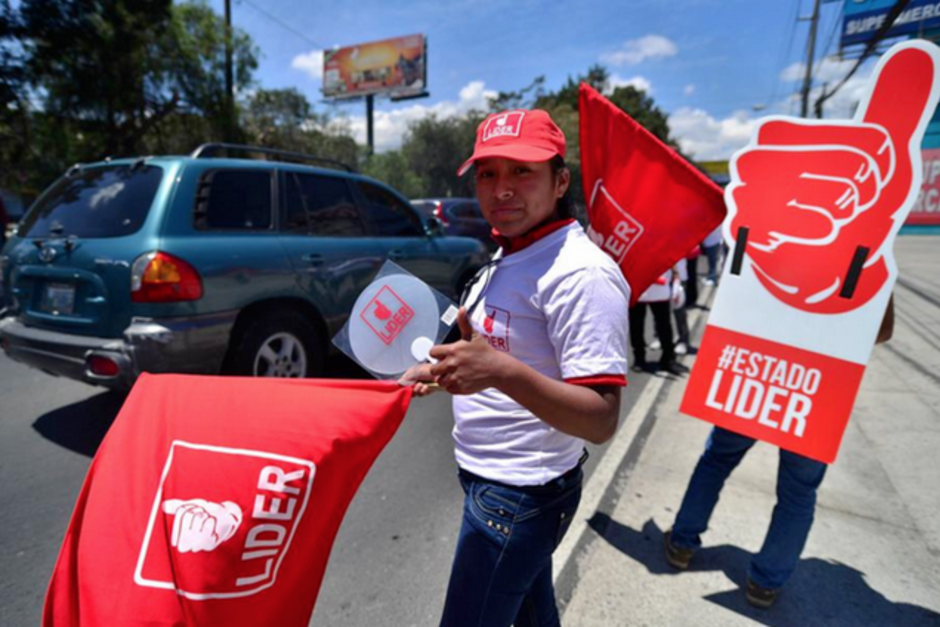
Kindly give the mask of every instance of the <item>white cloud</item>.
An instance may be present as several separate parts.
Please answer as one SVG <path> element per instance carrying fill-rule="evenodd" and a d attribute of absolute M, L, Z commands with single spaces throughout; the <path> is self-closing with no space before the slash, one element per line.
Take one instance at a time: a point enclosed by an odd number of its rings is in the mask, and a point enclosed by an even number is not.
<path fill-rule="evenodd" d="M 716 119 L 702 109 L 683 107 L 670 115 L 668 121 L 673 136 L 677 138 L 683 152 L 699 160 L 717 160 L 728 159 L 734 152 L 748 143 L 756 127 L 756 122 L 746 111 L 739 111 L 724 119 Z"/>
<path fill-rule="evenodd" d="M 685 96 L 692 96 L 695 92 L 697 87 L 693 84 L 689 84 L 684 87 L 684 88 L 683 92 Z"/>
<path fill-rule="evenodd" d="M 831 119 L 847 119 L 852 117 L 859 102 L 867 93 L 874 65 L 870 64 L 861 69 L 840 88 L 838 92 L 824 103 L 824 117 Z M 813 106 L 822 93 L 823 86 L 830 90 L 843 79 L 857 62 L 853 60 L 841 60 L 828 56 L 818 68 L 813 78 L 814 86 L 810 93 L 810 115 L 813 115 Z M 801 84 L 804 77 L 806 67 L 804 63 L 794 63 L 781 72 L 780 81 Z M 799 111 L 801 97 L 800 93 L 794 93 L 783 102 L 783 110 L 794 115 Z"/>
<path fill-rule="evenodd" d="M 291 63 L 291 67 L 305 72 L 311 78 L 315 80 L 320 80 L 323 76 L 323 50 L 314 50 L 307 53 L 295 56 Z"/>
<path fill-rule="evenodd" d="M 612 52 L 608 52 L 601 55 L 601 61 L 614 66 L 631 65 L 636 65 L 648 59 L 672 57 L 678 54 L 678 46 L 668 38 L 658 35 L 648 35 L 641 38 L 626 41 L 620 49 Z"/>
<path fill-rule="evenodd" d="M 650 80 L 642 76 L 635 76 L 628 79 L 623 78 L 619 74 L 615 73 L 609 77 L 609 87 L 610 91 L 618 87 L 631 86 L 648 94 L 652 94 L 653 90 Z"/>
<path fill-rule="evenodd" d="M 485 89 L 484 81 L 472 81 L 459 90 L 459 99 L 455 101 L 442 101 L 430 106 L 415 104 L 402 108 L 385 111 L 375 111 L 373 116 L 375 151 L 380 152 L 398 149 L 407 130 L 409 123 L 420 120 L 429 115 L 435 115 L 439 118 L 458 116 L 472 110 L 486 110 L 488 106 L 488 98 L 494 98 L 498 95 L 496 91 Z M 345 118 L 357 142 L 365 144 L 367 140 L 366 117 L 362 116 L 349 116 Z"/>

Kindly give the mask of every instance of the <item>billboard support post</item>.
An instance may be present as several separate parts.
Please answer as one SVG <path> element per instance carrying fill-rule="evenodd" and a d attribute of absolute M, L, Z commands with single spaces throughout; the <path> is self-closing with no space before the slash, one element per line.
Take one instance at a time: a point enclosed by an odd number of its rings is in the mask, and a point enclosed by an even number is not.
<path fill-rule="evenodd" d="M 235 110 L 234 105 L 233 55 L 233 33 L 231 19 L 231 0 L 225 0 L 225 87 L 226 91 L 225 96 L 225 140 L 229 142 L 234 140 L 233 134 Z"/>
<path fill-rule="evenodd" d="M 366 97 L 367 137 L 368 153 L 370 156 L 374 154 L 374 129 L 373 125 L 374 107 L 374 95 L 369 93 Z"/>

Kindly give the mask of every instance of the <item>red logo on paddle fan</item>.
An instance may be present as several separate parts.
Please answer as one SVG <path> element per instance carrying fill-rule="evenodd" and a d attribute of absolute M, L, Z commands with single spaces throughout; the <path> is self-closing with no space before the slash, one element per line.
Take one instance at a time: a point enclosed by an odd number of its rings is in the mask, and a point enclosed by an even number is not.
<path fill-rule="evenodd" d="M 386 285 L 382 287 L 376 295 L 366 306 L 360 314 L 360 317 L 366 324 L 381 340 L 385 345 L 390 345 L 414 317 L 414 310 L 390 288 Z"/>

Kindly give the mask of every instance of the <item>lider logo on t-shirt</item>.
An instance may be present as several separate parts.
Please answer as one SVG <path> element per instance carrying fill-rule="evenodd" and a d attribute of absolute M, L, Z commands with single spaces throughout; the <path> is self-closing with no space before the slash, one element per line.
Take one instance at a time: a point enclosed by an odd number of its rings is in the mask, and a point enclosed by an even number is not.
<path fill-rule="evenodd" d="M 484 332 L 482 335 L 490 344 L 494 348 L 506 352 L 510 352 L 509 337 L 510 313 L 507 311 L 487 304 L 483 309 L 484 311 L 483 328 Z"/>

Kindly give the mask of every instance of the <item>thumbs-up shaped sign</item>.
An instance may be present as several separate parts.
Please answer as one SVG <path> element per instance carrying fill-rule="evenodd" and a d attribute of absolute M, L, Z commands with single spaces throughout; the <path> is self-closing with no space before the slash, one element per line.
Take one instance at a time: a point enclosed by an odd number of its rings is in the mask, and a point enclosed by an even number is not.
<path fill-rule="evenodd" d="M 878 293 L 889 278 L 890 236 L 900 226 L 915 200 L 920 184 L 920 145 L 926 126 L 937 105 L 940 88 L 935 78 L 940 62 L 940 50 L 931 44 L 917 41 L 895 47 L 883 58 L 874 75 L 869 93 L 863 97 L 854 120 L 843 122 L 825 122 L 777 118 L 763 122 L 752 144 L 737 154 L 732 164 L 732 183 L 729 187 L 730 237 L 735 240 L 739 227 L 749 228 L 745 252 L 761 284 L 779 300 L 804 311 L 828 314 L 844 313 L 862 306 Z M 851 298 L 841 295 L 854 257 L 861 247 L 868 251 Z"/>

